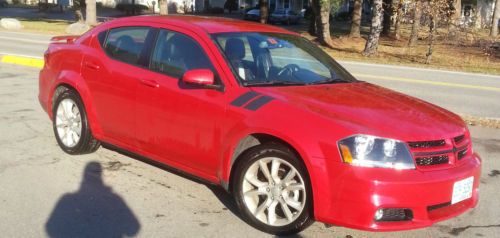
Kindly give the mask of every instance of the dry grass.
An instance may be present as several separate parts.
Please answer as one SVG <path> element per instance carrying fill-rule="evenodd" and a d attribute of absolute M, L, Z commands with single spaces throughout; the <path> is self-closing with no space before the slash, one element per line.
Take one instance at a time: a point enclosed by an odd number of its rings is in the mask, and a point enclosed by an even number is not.
<path fill-rule="evenodd" d="M 23 26 L 23 31 L 33 32 L 38 33 L 42 33 L 56 35 L 62 35 L 66 34 L 66 29 L 71 22 L 62 20 L 55 20 L 39 19 L 41 20 L 36 19 L 32 20 L 24 19 L 20 19 L 20 21 Z"/>
<path fill-rule="evenodd" d="M 410 66 L 451 70 L 500 75 L 500 58 L 490 55 L 485 52 L 484 46 L 481 42 L 492 41 L 488 37 L 486 32 L 482 31 L 474 32 L 462 32 L 452 40 L 447 39 L 448 30 L 440 28 L 435 46 L 431 64 L 425 64 L 426 54 L 428 50 L 427 33 L 424 28 L 419 35 L 419 41 L 417 45 L 413 47 L 408 47 L 407 44 L 410 33 L 410 26 L 406 24 L 403 28 L 401 40 L 395 40 L 390 37 L 381 37 L 377 56 L 366 57 L 361 54 L 364 48 L 366 42 L 366 38 L 351 38 L 347 37 L 349 24 L 345 23 L 338 23 L 332 26 L 333 49 L 322 48 L 335 58 L 339 60 L 361 61 L 385 64 L 406 65 Z M 304 26 L 296 26 L 289 29 L 299 32 L 308 39 L 315 39 L 307 33 Z M 368 27 L 363 27 L 362 32 L 365 37 L 368 32 Z"/>

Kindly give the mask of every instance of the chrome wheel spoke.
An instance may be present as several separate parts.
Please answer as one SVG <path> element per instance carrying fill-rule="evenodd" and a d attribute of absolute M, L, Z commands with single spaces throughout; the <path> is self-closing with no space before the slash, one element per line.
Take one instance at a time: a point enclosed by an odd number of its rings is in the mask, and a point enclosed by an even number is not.
<path fill-rule="evenodd" d="M 259 188 L 250 190 L 244 193 L 244 196 L 251 196 L 262 195 L 266 195 L 267 193 L 264 188 L 264 186 L 260 187 Z"/>
<path fill-rule="evenodd" d="M 292 221 L 293 219 L 293 215 L 290 209 L 286 203 L 282 200 L 281 202 L 280 200 L 280 205 L 285 215 L 288 220 L 288 221 Z"/>
<path fill-rule="evenodd" d="M 254 186 L 258 188 L 261 187 L 265 186 L 266 184 L 267 183 L 260 181 L 256 176 L 250 175 L 252 176 L 245 176 L 246 181 L 247 181 Z"/>
<path fill-rule="evenodd" d="M 291 199 L 285 199 L 285 203 L 289 206 L 295 209 L 296 210 L 301 210 L 302 206 L 301 202 L 296 201 Z"/>
<path fill-rule="evenodd" d="M 291 184 L 286 187 L 286 190 L 289 191 L 303 190 L 305 189 L 303 184 L 293 183 L 295 184 Z"/>
<path fill-rule="evenodd" d="M 296 174 L 295 170 L 291 169 L 283 180 L 282 182 L 286 184 L 287 183 L 293 178 L 294 178 Z"/>
<path fill-rule="evenodd" d="M 268 199 L 258 207 L 257 208 L 254 212 L 254 215 L 257 216 L 264 212 L 266 208 L 270 205 L 271 201 Z"/>
<path fill-rule="evenodd" d="M 277 220 L 276 207 L 278 203 L 277 201 L 273 201 L 269 207 L 268 208 L 267 220 L 268 224 L 273 225 L 276 221 Z"/>
<path fill-rule="evenodd" d="M 267 165 L 268 164 L 263 161 L 264 160 L 259 160 L 259 167 L 262 172 L 270 184 L 273 181 L 269 170 Z"/>
<path fill-rule="evenodd" d="M 272 160 L 271 173 L 272 177 L 274 181 L 275 182 L 277 183 L 281 181 L 281 179 L 279 177 L 278 173 L 280 165 L 281 164 L 278 159 L 274 159 Z"/>

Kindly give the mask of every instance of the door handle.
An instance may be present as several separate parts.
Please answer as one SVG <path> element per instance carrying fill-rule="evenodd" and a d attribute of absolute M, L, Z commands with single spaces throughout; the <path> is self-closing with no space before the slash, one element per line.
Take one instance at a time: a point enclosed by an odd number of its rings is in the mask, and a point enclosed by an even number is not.
<path fill-rule="evenodd" d="M 100 68 L 100 66 L 96 64 L 89 62 L 85 62 L 85 66 L 88 68 L 95 70 L 101 69 Z"/>
<path fill-rule="evenodd" d="M 154 80 L 141 79 L 141 81 L 140 79 L 141 83 L 147 86 L 155 88 L 158 88 L 159 86 L 158 82 Z"/>

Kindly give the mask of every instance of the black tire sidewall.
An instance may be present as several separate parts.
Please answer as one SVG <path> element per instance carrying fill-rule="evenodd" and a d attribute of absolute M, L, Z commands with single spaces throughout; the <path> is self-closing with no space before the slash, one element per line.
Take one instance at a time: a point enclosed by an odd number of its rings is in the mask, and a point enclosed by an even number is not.
<path fill-rule="evenodd" d="M 78 94 L 71 90 L 66 90 L 58 95 L 54 104 L 53 111 L 53 121 L 52 119 L 54 133 L 57 142 L 63 151 L 69 154 L 78 154 L 83 151 L 85 146 L 88 142 L 91 136 L 90 130 L 88 124 L 85 108 Z M 56 122 L 57 110 L 60 103 L 65 99 L 70 99 L 74 101 L 79 110 L 82 124 L 82 129 L 79 141 L 75 146 L 71 147 L 66 146 L 61 140 L 57 130 Z"/>
<path fill-rule="evenodd" d="M 288 235 L 297 233 L 308 227 L 313 221 L 312 191 L 308 174 L 302 161 L 299 160 L 295 154 L 285 147 L 275 144 L 265 144 L 256 146 L 242 154 L 237 165 L 236 163 L 234 180 L 232 184 L 232 191 L 237 205 L 245 221 L 254 227 L 264 232 L 276 235 Z M 296 220 L 289 224 L 284 226 L 270 226 L 261 222 L 250 212 L 244 203 L 241 185 L 242 185 L 246 171 L 254 162 L 265 157 L 277 157 L 286 161 L 296 168 L 300 174 L 306 186 L 306 203 L 302 212 Z"/>

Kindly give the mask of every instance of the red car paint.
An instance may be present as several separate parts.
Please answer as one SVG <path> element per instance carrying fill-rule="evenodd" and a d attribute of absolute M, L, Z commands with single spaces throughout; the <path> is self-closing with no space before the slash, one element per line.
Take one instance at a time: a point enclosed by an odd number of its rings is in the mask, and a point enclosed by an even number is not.
<path fill-rule="evenodd" d="M 244 138 L 253 134 L 267 134 L 285 141 L 297 151 L 307 168 L 312 185 L 315 220 L 365 230 L 386 231 L 410 229 L 428 226 L 435 222 L 455 216 L 477 205 L 481 160 L 472 150 L 470 136 L 465 124 L 458 116 L 441 108 L 408 96 L 364 82 L 332 85 L 271 87 L 242 87 L 208 34 L 226 32 L 269 32 L 298 35 L 283 29 L 266 25 L 225 19 L 177 16 L 179 17 L 137 17 L 115 20 L 101 25 L 78 38 L 56 38 L 68 42 L 51 44 L 45 56 L 46 64 L 40 73 L 39 98 L 42 106 L 52 119 L 52 102 L 55 89 L 60 85 L 65 84 L 75 89 L 83 100 L 92 132 L 96 139 L 150 158 L 212 182 L 224 185 L 229 183 L 235 149 Z M 215 71 L 224 86 L 223 90 L 207 88 L 192 90 L 179 87 L 177 80 L 144 68 L 133 66 L 109 58 L 99 45 L 97 34 L 103 30 L 123 26 L 147 26 L 167 29 L 185 34 L 199 43 L 215 67 Z M 400 170 L 356 167 L 343 163 L 337 145 L 338 140 L 356 134 L 367 134 L 409 142 L 446 140 L 446 144 L 436 150 L 454 149 L 450 153 L 450 163 L 430 168 L 419 166 L 414 170 Z M 374 222 L 373 213 L 382 207 L 411 208 L 415 214 L 413 220 L 396 222 Z M 474 175 L 473 198 L 449 206 L 454 182 Z M 461 161 L 456 158 L 458 146 L 466 146 L 468 150 Z M 246 94 L 253 99 L 241 103 L 236 100 Z M 452 140 L 461 135 L 466 135 L 460 145 Z M 256 110 L 257 99 L 266 104 Z M 424 149 L 414 148 L 410 151 L 415 155 Z M 429 207 L 446 204 L 434 210 Z"/>

